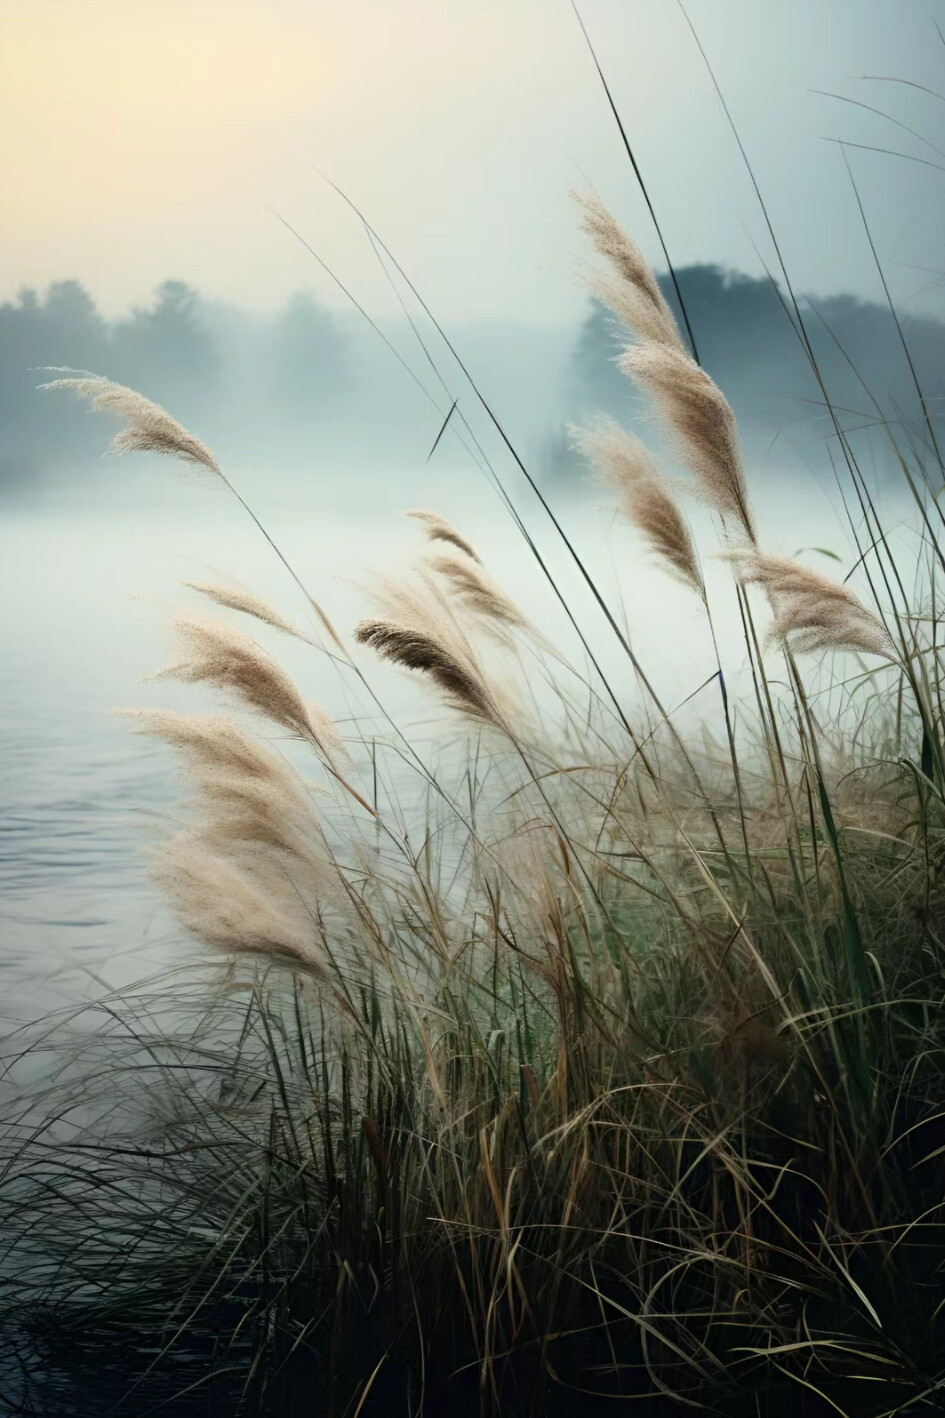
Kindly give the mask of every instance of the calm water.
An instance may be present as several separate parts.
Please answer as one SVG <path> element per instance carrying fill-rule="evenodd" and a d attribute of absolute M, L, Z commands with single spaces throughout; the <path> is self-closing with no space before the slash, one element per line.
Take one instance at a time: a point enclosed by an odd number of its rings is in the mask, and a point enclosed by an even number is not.
<path fill-rule="evenodd" d="M 266 594 L 291 613 L 299 608 L 264 543 L 224 507 L 210 514 L 205 503 L 182 494 L 176 508 L 124 514 L 83 510 L 15 513 L 0 528 L 5 615 L 0 633 L 0 1005 L 1 1033 L 18 1022 L 134 982 L 194 956 L 148 881 L 143 849 L 163 818 L 172 812 L 178 788 L 170 758 L 111 712 L 117 707 L 157 705 L 196 709 L 216 707 L 177 686 L 138 682 L 174 657 L 163 623 L 176 609 L 201 609 L 198 598 L 180 587 L 182 580 L 236 580 Z M 338 537 L 326 543 L 333 574 L 343 564 Z M 324 543 L 324 528 L 311 522 L 308 535 Z M 308 691 L 324 699 L 310 680 Z"/>
<path fill-rule="evenodd" d="M 165 502 L 98 509 L 58 502 L 45 509 L 8 511 L 0 523 L 4 615 L 0 645 L 0 1010 L 5 1027 L 194 958 L 147 880 L 141 850 L 162 815 L 172 811 L 176 788 L 168 757 L 108 713 L 116 706 L 155 704 L 207 708 L 191 690 L 137 682 L 172 657 L 162 622 L 179 605 L 198 606 L 194 594 L 180 591 L 181 580 L 232 579 L 267 596 L 289 615 L 303 615 L 300 596 L 241 512 L 216 495 L 182 481 L 169 484 Z M 346 507 L 334 510 L 305 487 L 260 483 L 256 502 L 288 554 L 343 631 L 372 606 L 364 587 L 374 571 L 395 573 L 422 549 L 418 526 L 400 515 L 406 506 L 433 504 L 474 539 L 494 573 L 558 643 L 572 650 L 573 638 L 495 500 L 467 475 L 436 487 L 428 480 L 366 478 L 363 497 L 346 481 Z M 586 504 L 565 512 L 575 539 L 616 605 L 625 604 L 636 649 L 670 704 L 690 693 L 714 668 L 704 623 L 689 596 L 650 568 L 636 543 L 606 512 Z M 835 545 L 849 563 L 840 523 L 824 494 L 807 492 L 774 503 L 766 521 L 774 548 L 791 553 L 803 544 Z M 306 690 L 351 726 L 356 705 L 325 661 L 300 660 L 297 648 L 282 640 L 277 649 L 301 675 Z M 731 603 L 719 613 L 730 678 L 742 660 Z M 548 537 L 544 539 L 551 565 L 592 625 L 586 598 Z M 386 702 L 409 708 L 401 676 L 381 675 Z M 612 662 L 612 649 L 600 635 L 595 646 Z M 710 564 L 712 578 L 726 574 Z"/>

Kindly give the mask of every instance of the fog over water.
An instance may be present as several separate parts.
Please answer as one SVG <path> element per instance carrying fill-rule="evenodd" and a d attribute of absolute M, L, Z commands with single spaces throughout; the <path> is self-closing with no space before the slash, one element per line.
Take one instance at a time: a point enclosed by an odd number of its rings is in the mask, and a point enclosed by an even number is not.
<path fill-rule="evenodd" d="M 0 559 L 8 614 L 0 636 L 0 748 L 3 801 L 0 870 L 2 905 L 1 1012 L 10 1023 L 206 956 L 182 937 L 147 878 L 144 848 L 173 814 L 179 786 L 167 751 L 135 735 L 109 711 L 124 706 L 218 707 L 197 689 L 139 681 L 174 657 L 164 623 L 176 608 L 202 609 L 183 581 L 227 581 L 254 590 L 305 625 L 303 598 L 262 538 L 226 491 L 158 459 L 109 461 L 100 468 L 94 496 L 67 482 L 42 503 L 10 506 L 0 525 Z M 583 653 L 536 565 L 487 480 L 455 444 L 432 463 L 381 471 L 374 465 L 310 479 L 295 470 L 241 470 L 238 481 L 281 548 L 344 635 L 372 608 L 371 577 L 406 573 L 425 547 L 419 525 L 401 515 L 409 506 L 435 506 L 471 537 L 493 575 L 578 666 Z M 578 492 L 554 487 L 547 495 L 618 617 L 625 615 L 634 649 L 667 706 L 675 706 L 703 684 L 716 667 L 703 616 L 693 597 L 652 565 L 638 537 L 615 517 L 606 495 L 585 485 Z M 835 486 L 794 459 L 779 478 L 773 463 L 755 490 L 763 539 L 771 549 L 791 554 L 801 547 L 827 547 L 850 569 L 856 556 Z M 643 709 L 632 676 L 533 495 L 511 477 L 517 504 L 625 704 Z M 296 673 L 305 693 L 335 713 L 345 735 L 390 736 L 385 724 L 328 659 L 259 628 L 260 639 Z M 427 745 L 450 736 L 450 716 L 400 672 L 382 668 L 359 651 L 359 660 L 397 721 Z M 743 651 L 727 571 L 712 557 L 720 542 L 707 517 L 694 508 L 693 519 L 705 559 L 731 693 L 745 689 Z M 679 718 L 702 719 L 721 734 L 717 689 L 710 684 Z M 884 495 L 893 522 L 909 513 L 891 487 Z M 915 543 L 904 528 L 896 533 L 907 555 L 915 555 Z"/>
<path fill-rule="evenodd" d="M 438 313 L 487 402 L 621 621 L 664 704 L 721 733 L 713 651 L 701 608 L 658 570 L 575 458 L 566 428 L 607 412 L 645 436 L 670 474 L 679 471 L 645 404 L 618 374 L 612 323 L 586 296 L 585 246 L 567 188 L 592 186 L 610 201 L 653 260 L 664 260 L 569 5 L 398 6 L 278 3 L 188 6 L 89 0 L 81 18 L 50 0 L 13 0 L 3 88 L 15 208 L 0 278 L 0 568 L 5 611 L 0 630 L 0 1013 L 11 1022 L 197 958 L 148 882 L 143 849 L 172 813 L 179 788 L 168 755 L 109 712 L 118 705 L 211 706 L 199 693 L 140 680 L 173 657 L 164 622 L 177 605 L 199 606 L 184 580 L 236 581 L 304 621 L 302 596 L 240 507 L 220 488 L 157 459 L 100 460 L 112 428 L 65 395 L 36 391 L 47 365 L 89 369 L 142 390 L 205 439 L 343 635 L 372 610 L 370 578 L 406 571 L 424 547 L 409 507 L 434 507 L 472 539 L 493 575 L 579 667 L 584 652 L 488 476 L 497 472 L 624 704 L 643 716 L 639 686 L 528 483 L 426 314 L 343 200 L 327 195 L 313 160 L 361 198 Z M 930 413 L 938 421 L 945 392 L 938 174 L 929 175 L 940 58 L 926 20 L 871 0 L 762 6 L 692 2 L 692 15 L 740 123 L 798 286 L 808 330 L 849 437 L 909 565 L 919 550 L 882 417 L 908 442 L 922 412 L 841 155 L 822 138 L 907 147 L 914 163 L 862 152 L 851 161 Z M 858 557 L 835 480 L 844 460 L 796 332 L 759 210 L 706 70 L 677 8 L 599 0 L 584 7 L 662 218 L 701 356 L 737 411 L 764 546 L 843 575 Z M 351 737 L 388 732 L 330 661 L 260 632 Z M 710 517 L 688 502 L 712 594 L 726 681 L 737 696 L 745 662 L 731 584 Z M 414 682 L 358 654 L 388 709 L 426 743 L 456 735 L 448 716 Z M 362 305 L 362 312 L 265 203 L 285 212 Z"/>
<path fill-rule="evenodd" d="M 232 582 L 255 591 L 305 625 L 307 612 L 298 589 L 238 503 L 215 480 L 156 457 L 99 458 L 114 427 L 61 392 L 36 393 L 36 363 L 52 359 L 63 300 L 0 308 L 5 398 L 14 411 L 0 438 L 0 561 L 7 614 L 0 632 L 0 751 L 3 803 L 0 857 L 2 1013 L 9 1024 L 206 957 L 182 936 L 148 879 L 144 849 L 174 814 L 179 786 L 169 755 L 109 712 L 119 706 L 219 707 L 199 691 L 139 681 L 173 658 L 164 623 L 177 607 L 202 608 L 184 581 Z M 580 644 L 493 484 L 490 467 L 508 492 L 624 705 L 644 715 L 639 686 L 546 513 L 468 384 L 427 329 L 435 371 L 407 325 L 387 327 L 407 369 L 375 333 L 324 318 L 313 304 L 289 335 L 289 363 L 274 384 L 254 374 L 273 354 L 270 330 L 229 321 L 194 298 L 181 322 L 141 317 L 137 346 L 121 325 L 86 324 L 82 338 L 99 340 L 98 366 L 159 396 L 209 440 L 235 483 L 343 635 L 373 609 L 372 580 L 407 573 L 425 547 L 419 526 L 402 515 L 411 507 L 434 507 L 470 536 L 494 576 L 578 668 L 586 662 Z M 640 430 L 670 473 L 678 470 L 647 409 L 614 368 L 614 330 L 593 306 L 579 326 L 551 331 L 495 326 L 462 329 L 456 342 L 484 394 L 619 620 L 667 709 L 694 697 L 675 720 L 722 734 L 715 669 L 705 618 L 693 597 L 653 565 L 639 537 L 616 516 L 610 495 L 594 485 L 570 446 L 565 426 L 608 412 Z M 777 300 L 763 284 L 698 267 L 683 275 L 707 361 L 740 413 L 748 475 L 765 546 L 790 556 L 802 548 L 826 548 L 851 570 L 857 555 L 836 479 L 838 448 Z M 853 441 L 909 563 L 919 547 L 886 439 L 840 356 L 826 357 Z M 831 319 L 892 411 L 916 419 L 915 394 L 889 347 L 888 312 L 840 297 L 830 304 Z M 260 637 L 298 676 L 304 691 L 336 715 L 346 736 L 385 739 L 390 730 L 330 661 L 261 629 Z M 714 557 L 721 543 L 709 516 L 691 499 L 686 503 L 705 563 L 729 691 L 747 690 L 743 648 L 728 571 Z M 387 709 L 435 756 L 435 741 L 455 739 L 455 726 L 420 685 L 358 652 Z M 945 330 L 935 320 L 912 320 L 909 330 L 929 392 L 936 390 Z M 25 332 L 39 342 L 31 369 L 10 354 Z M 190 347 L 191 378 L 179 380 L 181 351 Z M 803 555 L 826 571 L 841 568 L 810 550 Z M 445 414 L 456 397 L 461 402 L 438 441 Z"/>

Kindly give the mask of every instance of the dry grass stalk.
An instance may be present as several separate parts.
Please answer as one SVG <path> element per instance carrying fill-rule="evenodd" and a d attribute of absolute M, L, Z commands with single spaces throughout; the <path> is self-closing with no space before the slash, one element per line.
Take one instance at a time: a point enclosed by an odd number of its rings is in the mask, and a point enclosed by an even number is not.
<path fill-rule="evenodd" d="M 601 478 L 618 492 L 622 512 L 646 536 L 652 547 L 674 576 L 692 589 L 704 600 L 705 590 L 696 552 L 689 530 L 676 504 L 663 487 L 658 471 L 649 452 L 641 442 L 612 421 L 606 420 L 592 430 L 571 429 L 572 435 Z"/>
<path fill-rule="evenodd" d="M 648 342 L 625 351 L 618 362 L 623 372 L 643 386 L 655 401 L 669 431 L 691 471 L 695 474 L 702 497 L 728 521 L 734 522 L 752 543 L 756 538 L 739 451 L 736 420 L 727 399 L 711 378 L 684 352 Z"/>
<path fill-rule="evenodd" d="M 477 666 L 458 638 L 450 633 L 437 633 L 423 626 L 412 626 L 385 619 L 366 619 L 357 626 L 354 634 L 357 642 L 371 647 L 381 657 L 406 668 L 424 673 L 444 695 L 451 705 L 477 720 L 501 728 L 501 716 Z"/>
<path fill-rule="evenodd" d="M 250 708 L 325 751 L 321 734 L 310 709 L 303 701 L 292 681 L 252 639 L 223 622 L 179 617 L 171 624 L 185 651 L 185 658 L 159 672 L 156 678 L 173 678 L 185 683 L 206 683 L 229 694 Z"/>
<path fill-rule="evenodd" d="M 253 593 L 239 588 L 231 588 L 212 583 L 184 582 L 186 586 L 221 606 L 253 617 L 286 634 L 298 639 L 306 640 L 305 636 L 295 627 L 281 616 L 279 612 Z"/>
<path fill-rule="evenodd" d="M 489 621 L 497 622 L 504 627 L 525 629 L 528 625 L 526 617 L 515 603 L 492 579 L 480 564 L 470 562 L 464 557 L 448 554 L 444 554 L 430 559 L 430 568 L 444 578 L 455 595 L 467 606 Z"/>
<path fill-rule="evenodd" d="M 317 945 L 316 925 L 289 881 L 269 863 L 236 864 L 225 851 L 219 852 L 202 834 L 186 832 L 163 845 L 158 851 L 154 876 L 169 897 L 182 924 L 199 939 L 226 952 L 285 958 L 306 972 L 324 978 L 327 972 Z"/>
<path fill-rule="evenodd" d="M 326 709 L 315 701 L 307 700 L 306 705 L 309 723 L 312 727 L 317 744 L 325 758 L 329 761 L 340 756 L 350 761 L 350 754 L 343 740 L 338 727 Z M 339 779 L 344 786 L 348 786 L 343 779 Z"/>
<path fill-rule="evenodd" d="M 582 228 L 590 237 L 597 252 L 611 264 L 614 277 L 592 279 L 592 289 L 634 335 L 641 339 L 684 351 L 682 339 L 675 320 L 651 268 L 636 245 L 598 198 L 592 194 L 575 197 L 583 211 Z"/>
<path fill-rule="evenodd" d="M 105 412 L 128 424 L 112 440 L 106 452 L 119 454 L 131 452 L 155 452 L 203 467 L 218 475 L 221 470 L 209 449 L 158 405 L 135 391 L 102 377 L 93 375 L 74 375 L 42 385 L 42 389 L 70 389 L 79 397 L 89 401 L 93 409 Z"/>
<path fill-rule="evenodd" d="M 183 925 L 210 944 L 234 951 L 286 956 L 310 969 L 320 967 L 313 943 L 313 922 L 323 900 L 346 911 L 346 897 L 341 878 L 312 805 L 311 792 L 291 766 L 225 718 L 209 715 L 183 715 L 168 711 L 144 711 L 132 715 L 135 730 L 163 740 L 182 756 L 194 790 L 193 807 L 194 825 L 158 852 L 157 877 L 171 895 Z"/>
<path fill-rule="evenodd" d="M 312 867 L 326 858 L 323 851 L 315 853 L 315 846 L 323 847 L 322 831 L 312 810 L 310 791 L 289 764 L 259 744 L 231 720 L 211 715 L 182 715 L 174 712 L 152 710 L 130 715 L 136 731 L 161 739 L 181 755 L 197 794 L 197 810 L 204 834 L 219 845 L 226 842 L 252 844 L 291 854 Z"/>
<path fill-rule="evenodd" d="M 728 553 L 727 559 L 735 565 L 740 581 L 762 585 L 769 595 L 775 615 L 768 638 L 786 638 L 793 649 L 804 652 L 831 649 L 855 650 L 894 658 L 893 644 L 882 622 L 845 586 L 791 559 L 767 554 L 754 550 Z"/>
<path fill-rule="evenodd" d="M 424 522 L 427 538 L 432 541 L 441 541 L 454 546 L 477 563 L 481 564 L 481 559 L 467 539 L 439 514 L 428 510 L 415 509 L 407 512 L 408 516 Z"/>

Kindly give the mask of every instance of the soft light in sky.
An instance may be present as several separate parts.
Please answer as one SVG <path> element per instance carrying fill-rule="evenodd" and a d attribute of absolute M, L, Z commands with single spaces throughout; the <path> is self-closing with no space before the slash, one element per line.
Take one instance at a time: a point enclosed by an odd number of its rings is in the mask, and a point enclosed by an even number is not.
<path fill-rule="evenodd" d="M 577 274 L 581 248 L 567 189 L 592 183 L 617 209 L 655 260 L 660 253 L 568 0 L 57 0 L 5 0 L 0 19 L 0 190 L 5 194 L 0 297 L 62 277 L 78 276 L 110 313 L 141 300 L 166 276 L 185 278 L 212 296 L 266 308 L 306 285 L 334 304 L 341 297 L 270 209 L 286 217 L 372 308 L 388 309 L 393 300 L 356 220 L 318 175 L 323 171 L 355 197 L 438 310 L 450 316 L 558 321 L 584 300 Z M 824 88 L 889 111 L 937 144 L 945 108 L 920 90 L 860 76 L 898 76 L 945 92 L 945 52 L 927 6 L 864 0 L 692 0 L 688 7 L 749 149 L 793 270 L 803 287 L 875 292 L 876 282 L 840 151 L 828 136 L 899 149 L 938 163 L 937 153 L 877 116 L 814 94 Z M 582 11 L 610 79 L 676 261 L 713 260 L 753 270 L 773 258 L 765 228 L 709 77 L 680 8 L 673 0 L 584 0 Z M 905 300 L 924 289 L 939 260 L 942 174 L 933 167 L 852 149 L 850 155 L 895 286 Z"/>

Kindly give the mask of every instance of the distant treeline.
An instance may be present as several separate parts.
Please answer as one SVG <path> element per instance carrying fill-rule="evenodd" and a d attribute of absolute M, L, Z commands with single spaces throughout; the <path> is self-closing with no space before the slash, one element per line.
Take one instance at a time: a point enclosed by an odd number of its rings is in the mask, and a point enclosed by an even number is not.
<path fill-rule="evenodd" d="M 702 363 L 726 392 L 738 417 L 744 438 L 754 449 L 782 438 L 795 453 L 823 463 L 827 447 L 843 458 L 794 310 L 781 289 L 769 282 L 708 264 L 679 269 L 677 279 Z M 921 438 L 926 410 L 934 426 L 945 411 L 945 323 L 933 317 L 901 312 L 845 294 L 799 302 L 804 332 L 841 425 L 861 447 L 867 437 L 880 465 L 894 460 L 888 437 L 880 425 L 884 418 L 899 439 Z M 598 408 L 625 419 L 645 410 L 616 366 L 620 334 L 610 313 L 596 303 L 581 328 L 571 361 L 570 382 L 584 418 Z M 665 296 L 678 315 L 680 302 L 669 276 L 659 277 Z M 572 462 L 564 440 L 557 441 L 559 467 Z"/>
<path fill-rule="evenodd" d="M 375 336 L 339 320 L 305 293 L 294 294 L 280 311 L 265 317 L 207 300 L 183 281 L 168 280 L 156 289 L 151 304 L 108 322 L 80 282 L 65 279 L 0 306 L 0 493 L 37 485 L 59 471 L 84 467 L 102 451 L 106 430 L 68 400 L 37 392 L 45 366 L 68 366 L 107 375 L 156 399 L 228 455 L 312 465 L 324 458 L 424 456 L 438 424 L 438 415 Z M 838 448 L 817 382 L 781 292 L 768 282 L 705 264 L 679 270 L 677 277 L 704 364 L 730 396 L 750 447 L 776 448 L 779 437 L 811 462 L 825 462 L 825 448 Z M 545 330 L 500 322 L 452 330 L 489 399 L 527 451 L 538 477 L 572 479 L 579 473 L 563 429 L 601 410 L 632 422 L 646 410 L 617 369 L 618 333 L 608 312 L 593 304 L 579 329 Z M 805 325 L 832 399 L 856 439 L 871 436 L 879 461 L 892 457 L 876 424 L 881 412 L 903 436 L 923 418 L 916 379 L 933 420 L 943 408 L 945 324 L 928 316 L 902 314 L 900 327 L 916 373 L 914 378 L 891 311 L 845 294 L 804 303 Z M 410 358 L 410 331 L 397 331 L 396 342 Z M 677 299 L 667 277 L 661 281 L 671 304 Z M 419 373 L 431 380 L 423 359 L 413 359 Z"/>
<path fill-rule="evenodd" d="M 115 321 L 105 321 L 88 291 L 75 279 L 52 283 L 42 297 L 35 290 L 24 288 L 16 301 L 0 305 L 0 487 L 26 484 L 102 451 L 106 430 L 100 421 L 87 419 L 70 400 L 38 391 L 38 385 L 57 376 L 43 372 L 48 366 L 65 366 L 104 375 L 137 389 L 166 406 L 183 421 L 193 421 L 208 436 L 224 433 L 236 421 L 242 435 L 267 421 L 305 433 L 351 385 L 349 345 L 328 313 L 304 292 L 292 296 L 283 309 L 270 318 L 255 317 L 237 309 L 204 301 L 196 290 L 180 280 L 167 280 L 157 288 L 151 304 Z"/>

